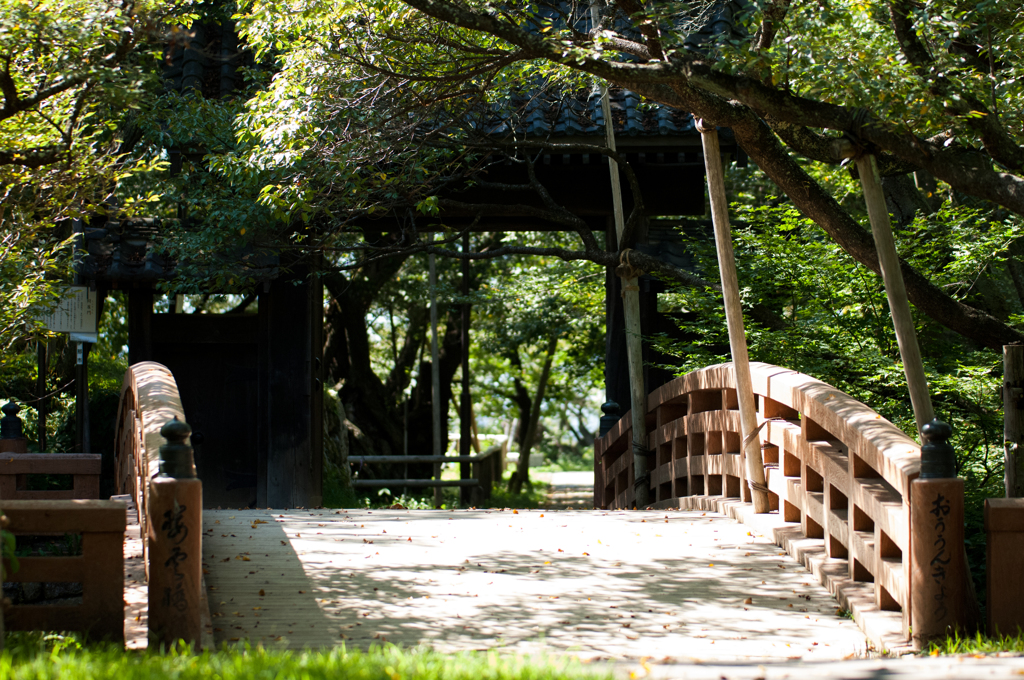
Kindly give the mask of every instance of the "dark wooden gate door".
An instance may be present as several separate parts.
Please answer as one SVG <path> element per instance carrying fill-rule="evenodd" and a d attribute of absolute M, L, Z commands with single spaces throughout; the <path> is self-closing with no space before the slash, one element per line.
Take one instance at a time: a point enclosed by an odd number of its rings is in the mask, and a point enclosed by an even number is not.
<path fill-rule="evenodd" d="M 203 483 L 204 507 L 253 507 L 257 502 L 258 418 L 260 411 L 258 400 L 259 320 L 257 314 L 217 315 L 153 314 L 152 353 L 154 360 L 167 366 L 175 376 L 188 422 L 192 428 L 197 472 Z"/>

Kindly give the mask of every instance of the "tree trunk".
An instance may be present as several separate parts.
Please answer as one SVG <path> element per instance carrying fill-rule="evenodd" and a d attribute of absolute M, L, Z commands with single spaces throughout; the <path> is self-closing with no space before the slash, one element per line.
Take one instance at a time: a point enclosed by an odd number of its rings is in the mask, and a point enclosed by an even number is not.
<path fill-rule="evenodd" d="M 530 409 L 529 423 L 521 442 L 519 460 L 517 468 L 509 483 L 509 491 L 513 494 L 520 494 L 524 484 L 529 483 L 529 455 L 539 428 L 540 413 L 553 362 L 553 356 L 557 347 L 558 338 L 554 337 L 549 342 L 536 394 Z"/>
<path fill-rule="evenodd" d="M 371 345 L 365 320 L 367 312 L 384 284 L 400 268 L 404 258 L 379 264 L 361 277 L 349 280 L 339 274 L 326 277 L 327 288 L 332 297 L 326 316 L 325 343 L 325 364 L 329 381 L 339 385 L 339 395 L 352 427 L 350 444 L 352 462 L 357 462 L 360 455 L 399 455 L 405 450 L 422 452 L 431 450 L 431 419 L 432 401 L 429 379 L 419 380 L 412 392 L 407 421 L 405 417 L 404 391 L 410 380 L 411 368 L 416 362 L 419 349 L 426 339 L 428 315 L 426 307 L 414 308 L 410 313 L 410 325 L 399 353 L 399 364 L 393 368 L 385 383 L 373 370 L 370 358 Z M 458 318 L 449 312 L 440 354 L 442 404 L 450 399 L 452 380 L 458 367 L 460 340 Z M 430 477 L 430 464 L 408 466 L 411 478 Z M 379 476 L 402 476 L 402 468 L 391 470 L 381 468 L 373 471 Z M 431 374 L 430 362 L 423 362 L 420 369 L 424 379 Z M 447 435 L 446 419 L 442 417 L 442 442 Z"/>

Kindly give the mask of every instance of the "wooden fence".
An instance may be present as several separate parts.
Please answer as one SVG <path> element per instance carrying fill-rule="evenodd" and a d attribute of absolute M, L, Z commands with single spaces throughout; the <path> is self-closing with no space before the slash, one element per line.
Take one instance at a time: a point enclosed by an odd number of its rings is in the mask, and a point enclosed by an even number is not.
<path fill-rule="evenodd" d="M 67 454 L 45 453 L 38 454 L 20 453 L 0 453 L 0 497 L 5 504 L 7 500 L 45 500 L 98 499 L 100 494 L 101 454 Z M 28 476 L 37 474 L 58 475 L 70 475 L 73 479 L 73 488 L 68 490 L 28 490 Z"/>
<path fill-rule="evenodd" d="M 10 523 L 7 530 L 16 535 L 46 535 L 61 536 L 68 534 L 81 536 L 81 555 L 61 556 L 27 556 L 18 558 L 19 568 L 14 571 L 6 560 L 4 566 L 5 580 L 16 582 L 65 583 L 82 583 L 82 604 L 63 605 L 27 604 L 10 606 L 4 613 L 7 630 L 47 630 L 83 632 L 95 637 L 118 641 L 124 640 L 123 544 L 126 521 L 125 504 L 114 501 L 88 500 L 4 500 L 2 508 Z"/>
<path fill-rule="evenodd" d="M 354 456 L 349 459 L 349 463 L 355 464 L 370 463 L 385 463 L 394 465 L 432 463 L 437 464 L 470 463 L 473 477 L 469 479 L 446 480 L 436 479 L 408 479 L 404 478 L 384 479 L 356 479 L 352 481 L 353 488 L 366 488 L 387 487 L 393 490 L 404 488 L 459 487 L 475 487 L 474 503 L 479 504 L 490 498 L 494 483 L 501 480 L 501 448 L 493 447 L 480 454 L 464 456 L 450 456 L 418 455 L 402 456 L 390 455 Z"/>
<path fill-rule="evenodd" d="M 753 363 L 751 369 L 761 434 L 763 460 L 771 504 L 784 528 L 797 529 L 801 538 L 820 541 L 831 568 L 817 571 L 837 596 L 846 584 L 872 585 L 870 603 L 846 598 L 862 626 L 874 614 L 892 612 L 905 639 L 910 634 L 910 485 L 920 472 L 920 447 L 903 432 L 863 404 L 835 388 L 809 376 L 767 364 Z M 741 436 L 734 373 L 731 363 L 696 370 L 655 390 L 648 396 L 646 419 L 651 452 L 647 459 L 654 508 L 721 509 L 723 500 L 750 501 Z M 628 412 L 595 446 L 595 506 L 601 508 L 633 508 L 635 495 L 630 418 Z M 775 538 L 806 563 L 809 556 L 808 541 L 782 541 L 777 533 Z"/>

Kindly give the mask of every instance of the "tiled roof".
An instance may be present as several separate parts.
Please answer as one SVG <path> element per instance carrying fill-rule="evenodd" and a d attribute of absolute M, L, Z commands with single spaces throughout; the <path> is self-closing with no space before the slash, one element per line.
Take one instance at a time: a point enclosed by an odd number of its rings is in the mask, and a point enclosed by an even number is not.
<path fill-rule="evenodd" d="M 135 220 L 109 221 L 100 226 L 85 226 L 79 246 L 81 256 L 75 266 L 76 272 L 83 281 L 112 281 L 132 283 L 152 283 L 173 278 L 177 274 L 179 261 L 161 254 L 161 220 L 152 218 Z M 236 263 L 248 276 L 258 281 L 271 280 L 278 275 L 279 258 L 275 255 L 250 249 L 217 256 Z"/>
<path fill-rule="evenodd" d="M 519 137 L 546 138 L 590 136 L 603 139 L 606 129 L 599 90 L 584 91 L 575 95 L 538 89 L 524 96 L 516 98 L 505 107 L 492 106 L 489 111 L 473 124 L 474 129 L 493 137 L 498 137 L 515 132 Z M 641 102 L 640 96 L 629 90 L 615 88 L 610 91 L 610 103 L 616 136 L 697 136 L 692 115 L 661 104 L 647 101 Z"/>

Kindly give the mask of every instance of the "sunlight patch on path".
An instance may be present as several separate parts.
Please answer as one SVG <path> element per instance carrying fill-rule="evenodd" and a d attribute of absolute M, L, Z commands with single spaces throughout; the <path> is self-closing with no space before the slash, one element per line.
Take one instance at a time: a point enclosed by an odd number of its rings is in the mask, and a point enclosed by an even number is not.
<path fill-rule="evenodd" d="M 413 646 L 422 644 L 444 651 L 503 649 L 516 652 L 570 652 L 584 658 L 732 661 L 848 658 L 865 654 L 865 638 L 853 621 L 837 615 L 836 602 L 806 570 L 770 541 L 717 513 L 508 510 L 430 511 L 301 510 L 281 511 L 205 511 L 204 555 L 216 640 L 296 647 L 345 644 L 363 648 L 384 642 Z"/>

